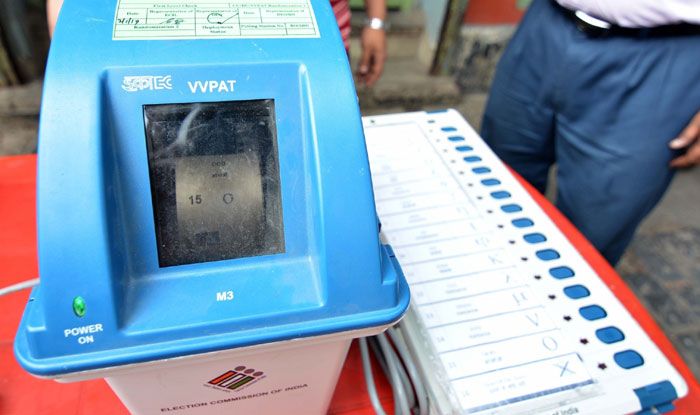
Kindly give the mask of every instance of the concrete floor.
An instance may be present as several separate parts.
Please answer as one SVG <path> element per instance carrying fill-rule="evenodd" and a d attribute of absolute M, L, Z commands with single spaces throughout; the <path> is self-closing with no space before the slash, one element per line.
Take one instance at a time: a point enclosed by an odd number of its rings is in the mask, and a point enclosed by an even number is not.
<path fill-rule="evenodd" d="M 643 223 L 617 269 L 649 310 L 683 356 L 697 378 L 700 378 L 700 209 L 700 167 L 695 169 L 679 172 L 662 201 Z"/>

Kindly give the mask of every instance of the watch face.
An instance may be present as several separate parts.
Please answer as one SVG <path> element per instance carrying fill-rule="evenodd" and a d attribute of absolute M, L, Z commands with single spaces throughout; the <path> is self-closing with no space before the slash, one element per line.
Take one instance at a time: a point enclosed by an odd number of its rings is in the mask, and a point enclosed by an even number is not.
<path fill-rule="evenodd" d="M 370 18 L 366 19 L 365 24 L 368 27 L 372 29 L 379 30 L 384 29 L 385 25 L 383 20 L 379 18 L 373 17 L 375 18 Z"/>
<path fill-rule="evenodd" d="M 144 113 L 159 261 L 161 267 L 279 253 L 284 252 L 284 242 L 280 187 L 280 176 L 273 100 L 255 100 L 209 103 L 149 105 L 144 107 Z"/>

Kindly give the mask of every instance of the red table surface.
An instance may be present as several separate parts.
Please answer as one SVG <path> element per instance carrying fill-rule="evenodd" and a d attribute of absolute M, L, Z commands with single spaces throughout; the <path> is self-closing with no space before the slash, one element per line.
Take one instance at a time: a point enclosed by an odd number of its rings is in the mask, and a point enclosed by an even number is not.
<path fill-rule="evenodd" d="M 35 378 L 22 370 L 14 358 L 12 342 L 30 290 L 24 290 L 0 298 L 0 390 L 0 414 L 91 414 L 126 414 L 126 410 L 105 382 L 101 380 L 64 384 Z M 37 277 L 35 204 L 36 155 L 0 157 L 0 287 Z M 700 385 L 660 328 L 615 271 L 562 215 L 535 190 L 523 183 L 531 194 L 627 308 L 685 379 L 689 387 L 689 395 L 677 402 L 676 414 L 700 415 Z M 358 347 L 353 344 L 345 364 L 329 410 L 330 414 L 374 414 L 367 394 Z M 378 382 L 380 398 L 388 413 L 393 412 L 393 403 L 389 386 L 375 365 L 374 372 Z"/>

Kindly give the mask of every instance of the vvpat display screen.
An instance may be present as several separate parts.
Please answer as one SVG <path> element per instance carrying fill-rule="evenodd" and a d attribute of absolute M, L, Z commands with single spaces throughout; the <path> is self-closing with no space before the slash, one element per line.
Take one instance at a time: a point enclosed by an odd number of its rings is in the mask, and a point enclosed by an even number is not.
<path fill-rule="evenodd" d="M 151 188 L 159 265 L 162 267 L 281 253 L 285 250 L 278 151 L 274 99 L 201 103 L 144 105 L 144 115 Z"/>

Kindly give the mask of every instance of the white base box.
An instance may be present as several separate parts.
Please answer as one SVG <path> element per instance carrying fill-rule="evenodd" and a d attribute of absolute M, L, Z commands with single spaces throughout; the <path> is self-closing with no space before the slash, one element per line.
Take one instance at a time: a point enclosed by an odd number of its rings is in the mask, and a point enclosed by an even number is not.
<path fill-rule="evenodd" d="M 170 359 L 73 374 L 55 379 L 60 382 L 70 382 L 103 377 L 132 414 L 254 414 L 258 415 L 275 414 L 297 414 L 310 415 L 326 413 L 352 339 L 377 334 L 384 331 L 388 325 L 369 329 L 340 333 Z"/>

